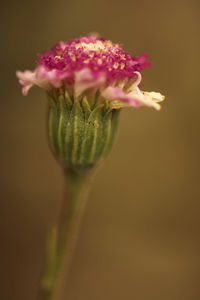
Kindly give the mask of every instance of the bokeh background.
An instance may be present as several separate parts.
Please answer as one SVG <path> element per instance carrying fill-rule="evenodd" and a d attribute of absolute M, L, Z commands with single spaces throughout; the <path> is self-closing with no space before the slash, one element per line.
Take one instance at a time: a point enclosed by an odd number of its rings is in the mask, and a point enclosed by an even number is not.
<path fill-rule="evenodd" d="M 112 153 L 96 176 L 84 217 L 80 234 L 63 300 L 122 300 L 200 300 L 200 184 L 199 180 L 200 164 L 199 156 L 200 148 L 199 54 L 200 6 L 198 0 L 140 1 L 94 0 L 20 1 L 6 1 L 1 4 L 1 76 L 0 133 L 1 137 L 0 156 L 1 170 L 0 191 L 0 300 L 36 300 L 36 290 L 44 259 L 44 246 L 46 233 L 49 227 L 57 218 L 62 198 L 63 180 L 61 171 L 49 150 L 46 135 L 46 121 L 47 103 L 44 92 L 38 88 L 33 88 L 27 97 L 23 97 L 15 75 L 15 70 L 34 69 L 37 53 L 49 48 L 60 40 L 66 40 L 97 31 L 104 37 L 123 44 L 125 49 L 135 55 L 147 53 L 154 66 L 143 72 L 144 91 L 158 90 L 167 96 L 160 112 L 144 108 L 137 110 L 127 109 L 122 112 L 117 139 Z"/>

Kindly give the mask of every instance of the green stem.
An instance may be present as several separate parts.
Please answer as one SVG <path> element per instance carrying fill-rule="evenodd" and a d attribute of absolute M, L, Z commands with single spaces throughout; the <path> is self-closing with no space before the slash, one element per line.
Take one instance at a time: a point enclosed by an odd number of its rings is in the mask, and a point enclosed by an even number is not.
<path fill-rule="evenodd" d="M 46 258 L 46 266 L 43 278 L 42 279 L 40 287 L 39 300 L 60 300 L 64 284 L 64 280 L 68 272 L 73 252 L 78 235 L 79 227 L 87 198 L 90 175 L 77 173 L 68 170 L 64 172 L 66 184 L 66 196 L 63 202 L 63 206 L 61 212 L 61 214 L 57 228 L 54 227 L 48 239 Z"/>

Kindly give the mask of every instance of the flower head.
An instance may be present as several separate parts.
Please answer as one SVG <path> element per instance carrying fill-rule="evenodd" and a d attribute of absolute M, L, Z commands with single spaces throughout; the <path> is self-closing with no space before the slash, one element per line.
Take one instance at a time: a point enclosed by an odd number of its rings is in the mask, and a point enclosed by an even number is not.
<path fill-rule="evenodd" d="M 27 95 L 30 88 L 34 85 L 41 87 L 48 91 L 60 88 L 66 90 L 72 90 L 73 94 L 76 98 L 83 96 L 85 92 L 92 91 L 99 91 L 100 101 L 110 101 L 113 108 L 117 109 L 126 106 L 138 107 L 143 105 L 153 107 L 159 110 L 160 106 L 157 102 L 161 101 L 165 98 L 160 93 L 150 92 L 142 92 L 138 87 L 141 81 L 141 71 L 146 67 L 152 65 L 147 60 L 147 56 L 143 55 L 136 57 L 130 55 L 122 49 L 122 45 L 112 43 L 111 41 L 100 38 L 94 35 L 91 35 L 81 38 L 59 43 L 43 54 L 38 55 L 37 65 L 34 71 L 17 71 L 17 76 L 22 87 L 23 95 Z"/>

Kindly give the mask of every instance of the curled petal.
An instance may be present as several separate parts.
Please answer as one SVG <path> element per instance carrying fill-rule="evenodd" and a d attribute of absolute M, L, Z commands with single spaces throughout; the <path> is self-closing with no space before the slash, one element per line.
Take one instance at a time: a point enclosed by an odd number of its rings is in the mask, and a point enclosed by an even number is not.
<path fill-rule="evenodd" d="M 49 71 L 43 66 L 38 66 L 33 72 L 31 71 L 26 71 L 22 72 L 17 70 L 16 74 L 19 79 L 19 83 L 23 86 L 22 91 L 23 95 L 27 95 L 28 92 L 30 88 L 34 85 L 36 85 L 47 90 L 51 88 L 52 87 L 58 88 L 62 85 L 62 81 L 68 76 L 68 73 L 54 69 L 54 70 Z"/>
<path fill-rule="evenodd" d="M 22 89 L 22 93 L 25 97 L 27 95 L 29 90 L 33 85 L 34 84 L 25 83 L 21 80 L 19 80 L 19 83 L 23 86 Z"/>
<path fill-rule="evenodd" d="M 130 87 L 129 88 L 130 91 L 136 88 L 140 83 L 142 79 L 141 73 L 139 72 L 134 72 L 135 76 L 134 78 L 133 76 L 133 81 Z"/>
<path fill-rule="evenodd" d="M 133 98 L 138 100 L 137 101 L 140 103 L 140 106 L 146 106 L 156 108 L 154 109 L 158 110 L 160 109 L 160 105 L 157 102 L 163 101 L 165 97 L 159 93 L 155 92 L 144 92 L 139 89 L 138 85 L 140 84 L 142 77 L 140 73 L 139 72 L 135 72 L 135 73 L 137 76 L 135 80 L 132 84 L 128 90 L 129 90 L 128 95 Z"/>
<path fill-rule="evenodd" d="M 105 84 L 106 80 L 106 74 L 103 72 L 98 72 L 96 73 L 92 72 L 89 68 L 85 68 L 81 70 L 76 72 L 75 75 L 75 84 L 74 88 L 76 97 L 80 96 L 83 92 L 87 90 L 92 88 L 96 88 L 101 86 Z"/>
<path fill-rule="evenodd" d="M 137 87 L 140 83 L 142 79 L 141 73 L 139 72 L 134 72 L 135 76 L 129 79 L 128 80 L 125 85 L 124 88 L 124 90 L 128 93 L 129 93 L 136 88 L 137 88 Z"/>
<path fill-rule="evenodd" d="M 35 77 L 35 72 L 32 72 L 27 70 L 23 72 L 19 71 L 17 71 L 16 74 L 19 79 L 19 82 L 22 87 L 22 93 L 24 96 L 27 95 L 27 94 L 29 90 L 34 84 L 33 82 Z"/>

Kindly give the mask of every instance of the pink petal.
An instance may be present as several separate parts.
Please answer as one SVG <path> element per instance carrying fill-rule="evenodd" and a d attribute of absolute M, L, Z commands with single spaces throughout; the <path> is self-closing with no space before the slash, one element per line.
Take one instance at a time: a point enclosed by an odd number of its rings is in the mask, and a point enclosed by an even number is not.
<path fill-rule="evenodd" d="M 25 72 L 19 71 L 17 71 L 16 74 L 18 78 L 19 78 L 21 82 L 29 82 L 33 81 L 35 77 L 35 70 L 34 72 L 27 70 L 23 71 Z M 21 84 L 23 83 L 19 83 Z"/>
<path fill-rule="evenodd" d="M 106 99 L 111 100 L 118 100 L 126 103 L 131 106 L 136 107 L 140 106 L 139 105 L 139 102 L 134 98 L 125 93 L 122 89 L 115 87 L 108 87 L 102 92 L 102 96 Z"/>
<path fill-rule="evenodd" d="M 26 96 L 29 90 L 34 84 L 33 82 L 35 77 L 35 72 L 32 72 L 27 70 L 23 72 L 19 71 L 17 71 L 16 74 L 19 79 L 19 82 L 22 87 L 22 93 L 25 97 Z"/>
<path fill-rule="evenodd" d="M 22 92 L 23 96 L 26 96 L 27 95 L 29 90 L 33 85 L 32 84 L 28 84 L 26 85 L 22 88 Z"/>
<path fill-rule="evenodd" d="M 85 68 L 81 70 L 76 72 L 75 75 L 75 83 L 74 88 L 76 97 L 80 96 L 83 92 L 87 90 L 92 88 L 96 88 L 101 86 L 105 84 L 106 80 L 106 76 L 104 72 L 98 72 L 96 73 L 92 72 L 89 68 Z"/>
<path fill-rule="evenodd" d="M 61 80 L 59 76 L 59 71 L 54 69 L 55 70 L 48 71 L 44 66 L 40 66 L 36 68 L 35 84 L 45 89 L 47 89 L 51 87 L 52 86 L 56 88 L 60 87 L 62 83 Z"/>
<path fill-rule="evenodd" d="M 19 71 L 16 72 L 16 74 L 19 79 L 19 83 L 23 86 L 22 91 L 23 95 L 27 95 L 28 92 L 30 88 L 34 85 L 36 85 L 47 90 L 51 88 L 52 87 L 58 88 L 63 84 L 63 80 L 70 75 L 68 74 L 70 73 L 66 72 L 57 70 L 56 69 L 49 71 L 43 66 L 38 66 L 33 72 L 27 70 L 23 72 Z"/>

